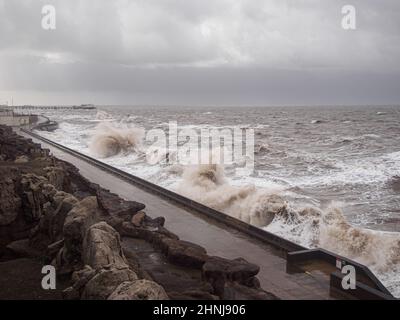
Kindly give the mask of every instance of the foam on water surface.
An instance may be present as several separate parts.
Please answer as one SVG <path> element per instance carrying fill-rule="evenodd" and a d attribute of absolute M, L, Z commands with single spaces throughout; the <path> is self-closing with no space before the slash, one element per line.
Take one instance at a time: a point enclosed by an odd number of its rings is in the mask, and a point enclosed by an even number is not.
<path fill-rule="evenodd" d="M 400 296 L 400 240 L 398 224 L 380 224 L 376 221 L 400 218 L 400 197 L 387 181 L 400 174 L 400 142 L 393 130 L 400 125 L 400 111 L 390 109 L 383 111 L 357 109 L 323 112 L 318 118 L 315 110 L 287 111 L 255 109 L 250 112 L 240 109 L 235 110 L 175 111 L 134 109 L 107 109 L 96 113 L 60 115 L 60 128 L 52 133 L 40 133 L 50 139 L 84 153 L 97 157 L 101 156 L 102 161 L 184 195 L 307 247 L 322 247 L 356 260 L 369 266 L 394 295 Z M 227 168 L 215 165 L 203 166 L 185 166 L 159 161 L 164 157 L 162 152 L 149 165 L 145 156 L 148 146 L 140 141 L 143 137 L 137 128 L 167 128 L 171 119 L 177 120 L 179 127 L 188 129 L 241 127 L 254 129 L 256 141 L 255 172 L 248 176 L 236 176 L 234 168 L 240 165 L 240 160 Z M 93 141 L 97 136 L 103 155 L 95 154 L 98 146 L 93 147 Z M 386 123 L 378 122 L 376 118 L 385 119 Z M 106 151 L 111 148 L 111 155 L 104 151 L 104 146 Z M 57 114 L 51 114 L 51 118 L 57 118 Z"/>

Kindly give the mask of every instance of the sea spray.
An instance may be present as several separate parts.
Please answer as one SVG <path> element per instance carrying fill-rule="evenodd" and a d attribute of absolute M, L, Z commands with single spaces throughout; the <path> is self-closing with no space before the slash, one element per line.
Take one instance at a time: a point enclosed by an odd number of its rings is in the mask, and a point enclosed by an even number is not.
<path fill-rule="evenodd" d="M 400 269 L 400 233 L 370 230 L 353 226 L 348 223 L 345 218 L 339 204 L 334 202 L 324 209 L 310 206 L 303 208 L 292 206 L 281 196 L 282 190 L 275 188 L 258 188 L 254 185 L 236 186 L 231 185 L 226 177 L 222 166 L 214 164 L 208 165 L 188 166 L 183 169 L 182 179 L 177 189 L 179 193 L 255 226 L 262 227 L 269 231 L 310 248 L 321 247 L 350 258 L 367 265 L 386 283 L 394 279 L 391 271 Z M 396 281 L 393 286 L 395 294 L 399 295 L 398 284 Z"/>
<path fill-rule="evenodd" d="M 111 124 L 100 123 L 95 129 L 94 133 L 89 143 L 89 148 L 92 153 L 98 157 L 103 158 L 114 156 L 122 152 L 127 152 L 140 151 L 144 134 L 144 130 L 140 128 L 132 127 L 117 128 Z"/>
<path fill-rule="evenodd" d="M 333 203 L 325 209 L 312 208 L 312 207 L 297 210 L 292 208 L 287 211 L 287 215 L 276 215 L 273 221 L 263 229 L 310 248 L 315 248 L 320 247 L 350 258 L 370 267 L 384 283 L 389 284 L 394 295 L 400 296 L 400 292 L 398 284 L 400 279 L 393 277 L 394 270 L 400 270 L 400 237 L 399 233 L 372 230 L 353 226 L 347 222 L 341 209 Z"/>
<path fill-rule="evenodd" d="M 276 214 L 284 214 L 286 210 L 286 202 L 279 196 L 274 193 L 278 190 L 257 189 L 254 185 L 247 185 L 239 187 L 230 185 L 225 177 L 223 166 L 215 164 L 199 165 L 188 166 L 184 168 L 182 178 L 177 190 L 181 194 L 246 222 L 258 226 L 265 226 L 269 224 Z"/>

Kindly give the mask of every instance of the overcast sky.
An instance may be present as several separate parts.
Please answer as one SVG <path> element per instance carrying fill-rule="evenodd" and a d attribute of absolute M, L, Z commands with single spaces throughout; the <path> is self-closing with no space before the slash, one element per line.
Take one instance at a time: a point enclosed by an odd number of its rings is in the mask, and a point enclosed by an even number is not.
<path fill-rule="evenodd" d="M 337 104 L 400 104 L 400 0 L 394 0 L 187 0 L 45 0 L 0 0 L 0 105 L 13 96 L 15 104 L 73 104 L 77 103 L 151 105 L 324 105 Z M 342 5 L 351 4 L 356 8 L 357 30 L 344 30 L 341 25 Z M 41 27 L 42 7 L 45 3 L 56 7 L 56 30 L 46 31 Z"/>

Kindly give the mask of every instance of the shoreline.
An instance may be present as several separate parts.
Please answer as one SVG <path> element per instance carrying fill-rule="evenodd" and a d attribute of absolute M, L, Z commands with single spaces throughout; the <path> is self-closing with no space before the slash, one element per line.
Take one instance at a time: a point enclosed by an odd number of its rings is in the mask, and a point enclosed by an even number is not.
<path fill-rule="evenodd" d="M 196 244 L 184 241 L 164 227 L 164 217 L 150 218 L 143 210 L 146 206 L 138 202 L 127 201 L 84 178 L 73 165 L 49 155 L 48 151 L 12 132 L 11 128 L 1 127 L 2 149 L 2 161 L 1 168 L 6 179 L 0 190 L 4 194 L 5 190 L 13 195 L 12 199 L 21 198 L 9 204 L 14 210 L 6 217 L 2 209 L 0 233 L 2 237 L 2 256 L 7 258 L 6 262 L 15 261 L 17 256 L 34 256 L 55 266 L 59 277 L 69 279 L 72 285 L 61 292 L 64 299 L 205 299 L 209 300 L 242 298 L 251 299 L 277 299 L 274 295 L 261 289 L 256 276 L 259 271 L 259 267 L 242 259 L 230 260 L 208 255 L 204 248 Z M 159 283 L 155 282 L 147 270 L 154 266 L 154 261 L 146 261 L 145 257 L 149 252 L 158 255 L 163 261 L 163 276 L 158 275 Z M 137 249 L 130 252 L 123 249 L 126 236 L 130 238 L 131 245 Z M 9 140 L 9 145 L 3 144 L 4 140 Z M 4 206 L 5 197 L 1 197 Z"/>
<path fill-rule="evenodd" d="M 335 282 L 335 272 L 340 271 L 337 267 L 337 261 L 340 261 L 340 265 L 351 265 L 355 267 L 358 275 L 363 279 L 360 286 L 365 283 L 368 289 L 361 288 L 359 293 L 353 292 L 352 294 L 357 297 L 366 296 L 378 296 L 390 299 L 393 295 L 385 286 L 369 267 L 346 256 L 323 248 L 307 248 L 261 228 L 248 224 L 221 211 L 215 210 L 202 204 L 148 181 L 106 164 L 103 162 L 71 149 L 46 138 L 29 133 L 33 136 L 37 136 L 40 141 L 44 141 L 47 145 L 52 145 L 57 149 L 62 149 L 67 153 L 79 158 L 112 174 L 139 186 L 139 188 L 148 189 L 158 195 L 174 202 L 177 202 L 197 213 L 205 219 L 209 218 L 232 228 L 256 240 L 266 244 L 272 246 L 284 252 L 286 268 L 288 270 L 300 267 L 301 272 L 308 272 L 307 268 L 303 268 L 304 263 L 309 263 L 308 268 L 312 269 L 312 264 L 320 262 L 325 264 L 324 268 L 328 278 L 323 280 L 331 283 L 331 287 L 335 285 L 337 290 L 344 291 L 340 283 Z M 252 262 L 253 256 L 247 255 L 246 259 Z M 288 258 L 289 253 L 293 254 L 294 259 L 291 257 Z M 262 264 L 258 259 L 258 264 Z M 368 288 L 372 289 L 371 293 Z"/>
<path fill-rule="evenodd" d="M 130 241 L 131 246 L 129 247 L 129 246 L 126 245 L 125 236 L 130 236 L 128 237 L 132 238 L 132 225 L 127 225 L 128 221 L 124 221 L 122 224 L 120 223 L 115 224 L 115 221 L 111 222 L 106 221 L 113 227 L 114 227 L 122 238 L 121 247 L 125 249 L 124 250 L 130 254 L 137 255 L 137 252 L 132 252 L 132 251 L 130 247 L 133 247 L 141 248 L 143 251 L 145 247 L 147 249 L 144 251 L 148 250 L 148 249 L 144 243 L 139 241 L 139 243 L 133 244 Z M 357 270 L 360 270 L 368 274 L 368 268 L 366 268 L 363 266 L 353 262 L 353 261 L 350 260 L 336 255 L 332 255 L 332 253 L 328 252 L 327 252 L 324 250 L 320 251 L 322 250 L 317 251 L 315 250 L 306 250 L 306 255 L 310 255 L 310 252 L 312 252 L 313 258 L 316 258 L 321 259 L 327 261 L 332 260 L 332 257 L 337 259 L 339 258 L 344 260 L 342 261 L 345 261 L 353 263 L 360 269 Z M 168 255 L 169 249 L 163 249 L 164 244 L 162 244 L 160 246 L 159 242 L 156 246 L 159 251 L 161 249 L 162 254 L 163 253 L 160 257 L 160 254 L 159 257 L 160 261 L 164 261 L 164 263 L 168 263 L 169 259 L 170 259 Z M 297 254 L 295 258 L 293 260 L 293 256 L 289 261 L 286 262 L 287 266 L 288 269 L 292 267 L 293 269 L 293 266 L 295 270 L 297 268 L 300 266 L 296 265 L 296 264 L 304 258 L 304 254 L 301 258 L 300 255 Z M 154 264 L 150 263 L 149 264 L 148 257 L 142 257 L 143 261 L 147 261 L 147 267 L 149 270 L 154 269 Z M 138 238 L 142 237 L 141 240 L 145 239 L 145 242 L 149 242 L 148 236 L 149 235 L 144 234 L 140 234 L 142 235 Z M 390 298 L 390 293 L 388 296 L 386 293 L 382 295 L 378 294 L 380 293 L 374 292 L 381 298 Z M 150 226 L 154 227 L 154 225 L 152 225 L 151 218 L 149 218 L 145 213 L 144 215 L 145 219 L 149 219 Z M 228 263 L 227 264 L 229 265 L 231 263 L 235 264 L 236 263 L 231 261 L 234 261 L 237 259 L 231 260 L 230 261 L 232 262 L 225 262 L 230 260 L 222 259 L 225 261 L 224 264 Z M 251 281 L 255 281 L 259 284 L 257 285 L 256 286 L 257 290 L 261 290 L 262 292 L 266 292 L 260 289 L 259 281 L 255 280 L 253 280 Z M 204 247 L 201 247 L 197 245 L 193 245 L 197 248 L 199 248 L 200 247 L 202 252 L 206 252 Z M 64 161 L 59 160 L 56 158 L 54 158 L 61 162 L 68 165 L 73 167 L 71 164 Z M 205 278 L 202 269 L 201 274 L 200 276 L 197 276 L 202 279 Z M 224 293 L 220 293 L 217 297 L 222 298 L 224 297 Z M 136 229 L 134 232 L 136 239 L 138 236 L 138 232 Z M 154 248 L 154 239 L 150 238 L 150 241 L 153 245 Z M 188 250 L 184 245 L 183 249 L 181 248 L 184 252 Z M 176 268 L 176 262 L 175 265 L 171 266 L 172 270 Z M 87 181 L 89 181 L 86 179 L 79 175 L 81 177 L 77 180 L 83 179 L 82 178 Z M 371 277 L 372 274 L 372 278 L 374 281 L 374 277 L 373 274 L 369 272 Z M 142 210 L 140 210 L 137 212 L 141 214 L 139 215 L 142 215 Z M 372 292 L 367 290 L 367 296 Z M 274 295 L 270 295 L 269 298 L 274 297 L 275 299 Z M 156 242 L 160 241 L 157 235 L 157 239 Z M 333 263 L 334 265 L 335 261 L 331 261 L 331 265 Z M 182 297 L 182 295 L 178 295 L 175 297 Z M 359 297 L 361 297 L 360 292 L 358 292 Z M 158 271 L 154 271 L 154 270 L 151 272 L 155 272 L 157 274 Z M 87 183 L 92 184 L 94 183 L 89 182 L 85 182 Z M 179 238 L 175 233 L 174 237 L 175 235 L 179 240 Z M 254 288 L 250 286 L 252 290 L 256 289 Z M 280 298 L 285 298 L 285 295 L 284 295 Z M 99 185 L 96 185 L 98 186 L 94 189 L 99 188 Z M 191 251 L 194 249 L 190 248 L 189 251 Z M 164 219 L 165 222 L 165 218 L 161 218 L 162 221 Z M 374 282 L 372 280 L 372 283 L 370 281 L 370 285 Z M 75 168 L 74 169 L 75 171 L 79 171 Z M 325 254 L 326 258 L 322 257 Z M 236 284 L 237 284 L 236 281 L 232 281 Z M 208 298 L 204 298 L 207 299 L 211 298 L 210 297 L 209 295 Z M 257 279 L 253 276 L 255 275 L 251 276 L 255 279 Z M 159 254 L 159 252 L 158 253 L 154 252 L 155 254 Z M 179 255 L 182 255 L 182 253 L 179 253 Z M 137 260 L 136 263 L 133 264 L 137 265 Z M 181 269 L 179 272 L 183 272 Z M 128 229 L 130 231 L 125 231 Z M 239 285 L 241 285 L 242 286 L 243 285 L 239 283 Z M 385 289 L 384 287 L 380 289 Z M 365 296 L 365 291 L 363 293 Z M 255 295 L 258 297 L 259 297 L 259 295 Z M 185 240 L 184 243 L 187 243 Z M 324 254 L 322 254 L 320 253 L 323 252 Z M 243 290 L 243 288 L 239 289 L 242 290 Z M 256 228 L 259 230 L 262 230 L 260 229 Z M 178 261 L 178 265 L 180 264 Z M 260 269 L 258 266 L 258 270 Z M 379 290 L 379 286 L 378 284 L 378 288 Z M 247 290 L 248 290 L 247 286 L 246 289 Z M 166 230 L 169 232 L 171 231 Z M 76 296 L 75 292 L 74 295 Z M 115 193 L 114 196 L 116 196 Z M 157 217 L 156 221 L 158 219 Z M 128 244 L 130 240 L 129 239 Z M 229 279 L 229 278 L 230 277 L 226 278 Z M 375 289 L 374 289 L 375 291 L 377 290 Z M 279 292 L 279 290 L 276 291 Z M 174 297 L 174 295 L 171 296 Z M 229 298 L 232 299 L 232 297 Z M 135 215 L 132 216 L 134 217 Z M 133 222 L 133 217 L 132 219 Z M 292 263 L 295 262 L 294 264 Z M 255 298 L 250 298 L 253 299 Z M 297 263 L 296 261 L 297 259 Z"/>

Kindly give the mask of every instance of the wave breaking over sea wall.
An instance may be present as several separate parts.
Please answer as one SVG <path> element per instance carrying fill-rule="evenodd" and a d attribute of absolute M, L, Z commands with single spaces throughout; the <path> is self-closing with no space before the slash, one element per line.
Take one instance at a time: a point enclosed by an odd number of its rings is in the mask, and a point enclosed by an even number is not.
<path fill-rule="evenodd" d="M 105 158 L 117 155 L 122 152 L 125 153 L 131 152 L 139 149 L 141 145 L 144 134 L 144 130 L 139 128 L 118 128 L 109 124 L 102 123 L 97 126 L 89 143 L 89 148 L 92 153 L 101 158 Z"/>
<path fill-rule="evenodd" d="M 400 237 L 399 233 L 372 230 L 351 226 L 346 220 L 341 209 L 333 204 L 323 209 L 312 207 L 299 208 L 291 206 L 280 194 L 280 190 L 275 187 L 269 188 L 258 188 L 253 185 L 233 186 L 226 180 L 222 166 L 215 165 L 206 165 L 192 166 L 184 169 L 182 179 L 176 191 L 181 194 L 234 217 L 310 248 L 320 247 L 337 253 L 367 265 L 382 278 L 390 290 L 398 294 L 396 273 L 400 271 Z"/>
<path fill-rule="evenodd" d="M 60 128 L 51 134 L 46 134 L 48 138 L 92 155 L 113 166 L 177 192 L 187 197 L 285 238 L 310 248 L 320 247 L 348 257 L 368 266 L 395 296 L 400 296 L 400 233 L 393 227 L 385 231 L 386 221 L 398 221 L 398 192 L 396 176 L 400 176 L 400 151 L 393 146 L 396 141 L 387 136 L 385 129 L 396 130 L 393 116 L 386 120 L 384 126 L 380 129 L 382 115 L 377 118 L 376 111 L 370 113 L 364 123 L 351 116 L 336 115 L 338 122 L 318 116 L 316 112 L 311 117 L 322 121 L 310 124 L 310 115 L 308 111 L 292 116 L 296 121 L 290 122 L 286 120 L 292 110 L 283 115 L 276 113 L 271 121 L 261 125 L 262 114 L 255 112 L 254 126 L 257 139 L 255 174 L 247 177 L 236 177 L 233 172 L 238 163 L 225 167 L 218 164 L 198 165 L 188 165 L 172 164 L 165 160 L 168 153 L 170 159 L 176 155 L 176 150 L 153 150 L 143 140 L 143 132 L 134 125 L 138 123 L 153 127 L 167 122 L 166 113 L 161 113 L 148 120 L 135 113 L 135 121 L 122 125 L 108 119 L 95 124 L 89 116 L 85 122 L 86 128 L 78 135 L 71 132 L 71 122 L 60 124 Z M 207 124 L 213 121 L 207 114 L 202 114 Z M 144 157 L 145 153 L 154 160 L 150 165 Z M 182 124 L 197 129 L 203 128 L 190 123 Z M 193 114 L 183 114 L 188 119 L 193 119 Z M 214 111 L 213 116 L 218 118 L 218 112 Z M 376 128 L 373 135 L 370 127 Z M 341 134 L 336 134 L 339 127 Z M 221 113 L 225 119 L 226 113 Z"/>

